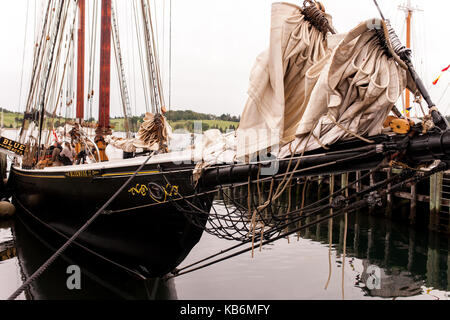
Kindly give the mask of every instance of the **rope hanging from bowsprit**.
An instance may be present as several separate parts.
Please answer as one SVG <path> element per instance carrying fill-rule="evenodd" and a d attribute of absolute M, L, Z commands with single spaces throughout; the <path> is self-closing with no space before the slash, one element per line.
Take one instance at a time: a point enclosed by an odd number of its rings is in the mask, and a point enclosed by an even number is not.
<path fill-rule="evenodd" d="M 307 217 L 311 217 L 312 214 L 298 217 L 287 222 L 290 225 L 282 225 L 277 228 L 279 232 L 274 236 L 274 230 L 269 230 L 255 236 L 255 239 L 248 239 L 248 240 L 200 260 L 189 265 L 173 271 L 171 276 L 168 279 L 187 274 L 207 267 L 243 254 L 247 252 L 253 251 L 253 241 L 260 241 L 260 246 L 266 245 L 301 231 L 315 226 L 328 220 L 368 207 L 381 204 L 379 200 L 389 192 L 395 192 L 400 190 L 410 183 L 417 183 L 437 173 L 448 169 L 448 164 L 443 161 L 428 171 L 423 172 L 416 170 L 405 170 L 400 174 L 393 178 L 387 179 L 354 195 L 363 196 L 359 201 L 357 197 L 349 197 L 356 200 L 351 203 L 348 201 L 342 201 L 342 198 L 336 205 L 335 201 L 330 201 L 336 211 L 324 216 L 316 215 L 316 219 L 312 222 L 298 223 Z M 229 253 L 251 242 L 251 246 L 229 254 L 224 256 L 225 253 Z M 385 189 L 389 183 L 394 183 L 389 189 Z M 344 189 L 333 194 L 341 193 Z M 318 200 L 315 204 L 322 202 Z M 320 212 L 324 212 L 324 207 Z M 218 258 L 220 255 L 224 257 Z M 211 259 L 217 258 L 215 261 Z"/>
<path fill-rule="evenodd" d="M 198 206 L 192 204 L 193 200 L 184 198 L 181 202 L 172 200 L 172 204 L 194 224 L 203 229 L 210 234 L 223 239 L 245 242 L 272 238 L 281 234 L 287 229 L 311 217 L 318 216 L 330 208 L 341 209 L 359 197 L 367 197 L 368 204 L 377 206 L 379 197 L 375 194 L 389 185 L 407 181 L 417 173 L 416 169 L 408 168 L 400 173 L 375 184 L 350 196 L 345 196 L 350 188 L 368 178 L 370 174 L 377 172 L 387 165 L 384 161 L 376 168 L 350 183 L 345 187 L 324 198 L 319 199 L 315 202 L 304 206 L 305 191 L 301 193 L 300 189 L 307 190 L 311 184 L 311 179 L 294 179 L 290 185 L 278 199 L 273 199 L 273 192 L 280 182 L 273 179 L 259 187 L 259 181 L 249 181 L 248 185 L 230 186 L 220 186 L 219 194 L 222 201 L 220 207 L 210 203 L 212 212 L 199 210 Z M 270 203 L 263 207 L 258 204 L 266 201 Z M 290 202 L 294 203 L 295 207 L 291 208 Z M 332 197 L 333 201 L 329 201 Z"/>

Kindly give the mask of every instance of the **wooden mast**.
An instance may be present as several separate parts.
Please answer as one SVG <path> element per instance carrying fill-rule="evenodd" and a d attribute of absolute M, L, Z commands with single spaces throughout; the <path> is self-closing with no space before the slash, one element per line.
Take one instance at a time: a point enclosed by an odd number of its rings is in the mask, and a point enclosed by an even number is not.
<path fill-rule="evenodd" d="M 98 134 L 105 135 L 111 134 L 110 123 L 110 87 L 111 53 L 111 0 L 102 0 L 101 15 L 101 44 L 100 67 L 100 79 L 99 102 L 99 121 L 97 131 Z"/>
<path fill-rule="evenodd" d="M 406 16 L 406 47 L 410 49 L 411 49 L 411 39 L 412 31 L 411 27 L 413 12 L 416 11 L 422 11 L 417 6 L 415 7 L 412 6 L 411 0 L 407 0 L 406 4 L 404 5 L 399 6 L 399 9 L 405 12 Z M 406 88 L 405 95 L 404 114 L 406 117 L 410 117 L 411 101 L 411 97 L 410 99 L 411 94 L 409 90 L 407 89 Z"/>
<path fill-rule="evenodd" d="M 77 121 L 81 123 L 84 118 L 84 92 L 85 58 L 85 0 L 79 0 L 78 4 L 79 6 L 79 18 L 78 41 L 78 51 L 77 74 L 77 96 L 76 115 Z"/>
<path fill-rule="evenodd" d="M 410 1 L 408 1 L 408 9 L 406 19 L 406 24 L 407 30 L 406 35 L 407 37 L 406 42 L 406 47 L 410 49 L 411 47 L 411 26 L 412 12 L 411 8 Z M 410 117 L 410 111 L 409 111 L 411 107 L 410 95 L 410 91 L 406 88 L 405 97 L 405 108 L 404 113 L 406 117 Z"/>

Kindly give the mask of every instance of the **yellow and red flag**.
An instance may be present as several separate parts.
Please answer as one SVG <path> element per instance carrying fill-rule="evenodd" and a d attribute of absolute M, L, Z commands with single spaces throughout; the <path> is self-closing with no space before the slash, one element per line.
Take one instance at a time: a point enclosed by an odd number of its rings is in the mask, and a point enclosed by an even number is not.
<path fill-rule="evenodd" d="M 436 85 L 440 79 L 442 75 L 440 75 L 434 82 L 433 80 L 433 85 Z"/>
<path fill-rule="evenodd" d="M 438 78 L 434 81 L 433 80 L 433 85 L 436 85 L 442 76 L 442 74 L 450 69 L 450 64 L 448 67 L 444 68 L 441 72 L 441 73 Z"/>

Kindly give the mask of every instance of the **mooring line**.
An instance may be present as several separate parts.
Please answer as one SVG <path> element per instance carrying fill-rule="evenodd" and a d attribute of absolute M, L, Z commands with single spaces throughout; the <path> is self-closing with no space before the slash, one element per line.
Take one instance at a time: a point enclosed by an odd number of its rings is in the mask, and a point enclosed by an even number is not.
<path fill-rule="evenodd" d="M 68 247 L 71 244 L 77 239 L 79 235 L 87 229 L 104 211 L 119 195 L 138 174 L 153 156 L 154 151 L 142 164 L 135 172 L 116 192 L 86 223 L 56 252 L 29 278 L 7 299 L 10 300 L 14 300 L 33 282 L 64 252 Z"/>

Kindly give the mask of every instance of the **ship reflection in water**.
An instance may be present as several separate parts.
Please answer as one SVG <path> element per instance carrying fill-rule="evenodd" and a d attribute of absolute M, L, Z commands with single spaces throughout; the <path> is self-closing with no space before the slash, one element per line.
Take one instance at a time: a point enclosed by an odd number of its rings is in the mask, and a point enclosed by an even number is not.
<path fill-rule="evenodd" d="M 134 277 L 117 267 L 86 252 L 75 251 L 75 249 L 70 249 L 55 261 L 33 284 L 25 293 L 26 299 L 33 300 L 112 299 L 168 300 L 177 299 L 173 281 L 165 281 L 158 279 L 141 280 Z M 33 274 L 57 249 L 38 236 L 21 221 L 16 220 L 12 229 L 16 247 L 16 254 L 17 264 L 23 281 Z M 69 277 L 75 274 L 69 266 L 78 266 L 80 271 L 80 290 L 73 288 L 77 281 Z M 0 297 L 7 298 L 12 292 L 4 292 L 0 292 Z"/>
<path fill-rule="evenodd" d="M 84 254 L 70 250 L 53 264 L 20 298 L 29 299 L 185 299 L 342 299 L 342 290 L 346 299 L 402 298 L 421 299 L 448 299 L 450 291 L 450 255 L 448 238 L 422 231 L 416 231 L 406 226 L 368 215 L 364 213 L 348 215 L 348 222 L 344 271 L 344 284 L 342 288 L 342 263 L 345 225 L 343 219 L 333 219 L 333 247 L 331 258 L 331 281 L 326 291 L 324 287 L 329 274 L 328 255 L 328 222 L 315 226 L 299 234 L 259 249 L 255 247 L 255 258 L 251 258 L 250 253 L 236 257 L 195 272 L 167 281 L 160 279 L 141 281 L 120 269 L 95 257 L 88 257 Z M 0 279 L 5 279 L 0 290 L 0 298 L 5 299 L 28 277 L 44 263 L 56 249 L 39 239 L 29 228 L 17 219 L 14 224 L 0 224 Z M 236 243 L 221 240 L 204 233 L 203 238 L 182 265 L 187 265 Z M 69 290 L 67 286 L 68 275 L 67 270 L 70 265 L 78 265 L 81 270 L 81 290 Z M 13 231 L 11 237 L 5 236 L 11 226 Z"/>

